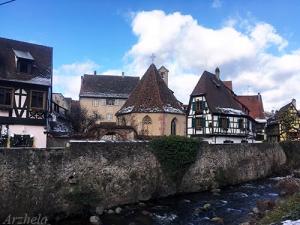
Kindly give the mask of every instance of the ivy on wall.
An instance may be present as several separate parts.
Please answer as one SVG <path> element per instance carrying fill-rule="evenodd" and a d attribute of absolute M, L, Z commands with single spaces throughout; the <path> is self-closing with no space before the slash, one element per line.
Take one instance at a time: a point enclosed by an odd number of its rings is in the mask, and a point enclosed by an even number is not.
<path fill-rule="evenodd" d="M 196 140 L 184 137 L 178 136 L 171 136 L 167 137 L 163 137 L 158 139 L 155 139 L 150 142 L 150 146 L 152 151 L 159 161 L 165 173 L 169 175 L 174 182 L 178 185 L 180 184 L 183 176 L 190 166 L 195 162 L 200 142 Z"/>

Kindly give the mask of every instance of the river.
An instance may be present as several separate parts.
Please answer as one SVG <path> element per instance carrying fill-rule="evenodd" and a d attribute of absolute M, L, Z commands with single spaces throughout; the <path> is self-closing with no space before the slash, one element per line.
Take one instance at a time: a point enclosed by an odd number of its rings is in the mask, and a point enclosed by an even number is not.
<path fill-rule="evenodd" d="M 222 218 L 222 219 L 226 225 L 237 225 L 250 219 L 252 209 L 256 206 L 256 201 L 264 199 L 277 199 L 279 196 L 278 190 L 275 186 L 276 181 L 272 179 L 265 179 L 258 181 L 250 182 L 239 185 L 222 188 L 218 195 L 208 192 L 204 192 L 187 194 L 149 201 L 147 202 L 138 204 L 123 206 L 121 214 L 104 214 L 101 218 L 104 225 L 213 225 L 218 224 L 212 220 L 212 218 L 217 217 Z M 87 225 L 86 221 L 72 220 L 68 222 L 66 221 L 61 224 Z"/>

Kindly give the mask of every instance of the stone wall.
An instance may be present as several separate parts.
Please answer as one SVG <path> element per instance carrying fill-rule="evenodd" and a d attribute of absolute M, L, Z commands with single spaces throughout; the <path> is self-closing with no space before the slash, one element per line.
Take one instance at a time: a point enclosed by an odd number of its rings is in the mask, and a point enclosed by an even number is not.
<path fill-rule="evenodd" d="M 5 219 L 10 214 L 15 216 L 27 214 L 32 215 L 40 214 L 50 217 L 57 215 L 67 215 L 84 212 L 88 210 L 93 211 L 97 208 L 107 208 L 123 204 L 132 203 L 153 198 L 166 196 L 178 193 L 202 191 L 219 186 L 238 183 L 265 177 L 281 167 L 286 162 L 286 156 L 279 144 L 255 144 L 233 145 L 202 145 L 199 150 L 196 162 L 190 168 L 184 176 L 180 185 L 176 187 L 172 180 L 165 175 L 155 157 L 149 150 L 148 143 L 71 143 L 70 148 L 41 150 L 37 149 L 0 149 L 0 221 Z"/>

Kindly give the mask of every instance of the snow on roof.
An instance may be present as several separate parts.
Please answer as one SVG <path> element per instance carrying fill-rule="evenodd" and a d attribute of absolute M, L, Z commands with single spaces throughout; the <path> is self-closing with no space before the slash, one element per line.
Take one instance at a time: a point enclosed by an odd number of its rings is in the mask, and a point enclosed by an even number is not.
<path fill-rule="evenodd" d="M 241 110 L 239 110 L 231 108 L 225 108 L 217 107 L 216 109 L 221 113 L 229 114 L 234 115 L 247 115 Z"/>
<path fill-rule="evenodd" d="M 256 118 L 255 121 L 259 123 L 266 123 L 268 121 L 266 119 L 262 119 Z"/>
<path fill-rule="evenodd" d="M 184 111 L 177 108 L 175 108 L 168 104 L 169 105 L 163 106 L 163 108 L 165 112 L 174 113 L 178 113 L 182 114 L 183 112 Z"/>
<path fill-rule="evenodd" d="M 129 94 L 119 93 L 105 93 L 89 92 L 84 92 L 80 94 L 80 97 L 91 97 L 108 98 L 128 98 L 129 96 Z"/>
<path fill-rule="evenodd" d="M 119 113 L 125 113 L 123 114 L 128 113 L 132 112 L 132 111 L 134 107 L 135 106 L 128 106 L 130 107 L 126 107 L 120 110 Z"/>
<path fill-rule="evenodd" d="M 51 86 L 51 79 L 49 78 L 39 77 L 35 77 L 29 80 L 25 80 L 13 79 L 1 79 L 4 80 L 13 81 L 25 83 L 36 84 L 48 86 Z"/>
<path fill-rule="evenodd" d="M 34 60 L 33 56 L 29 53 L 31 52 L 26 51 L 25 53 L 25 51 L 15 50 L 13 49 L 14 52 L 16 57 L 30 60 Z"/>

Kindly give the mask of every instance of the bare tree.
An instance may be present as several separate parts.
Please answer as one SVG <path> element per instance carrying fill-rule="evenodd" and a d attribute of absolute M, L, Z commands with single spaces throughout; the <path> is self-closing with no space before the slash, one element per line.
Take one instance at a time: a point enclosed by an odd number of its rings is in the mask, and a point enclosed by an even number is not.
<path fill-rule="evenodd" d="M 77 104 L 73 106 L 72 107 L 70 115 L 70 120 L 72 124 L 73 129 L 75 133 L 86 133 L 89 129 L 91 127 L 97 123 L 97 121 L 101 120 L 103 119 L 101 115 L 98 112 L 94 111 L 93 111 L 90 115 L 86 109 L 81 107 L 80 104 Z"/>

